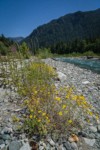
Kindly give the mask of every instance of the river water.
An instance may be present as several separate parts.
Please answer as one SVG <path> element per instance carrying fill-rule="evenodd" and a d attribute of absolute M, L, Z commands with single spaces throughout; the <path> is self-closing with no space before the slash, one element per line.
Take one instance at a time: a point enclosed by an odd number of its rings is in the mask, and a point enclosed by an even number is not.
<path fill-rule="evenodd" d="M 77 58 L 67 58 L 63 57 L 61 58 L 55 58 L 55 60 L 60 61 L 71 63 L 83 68 L 85 68 L 93 71 L 94 72 L 98 73 L 99 75 L 100 73 L 100 60 L 98 59 L 91 59 Z"/>

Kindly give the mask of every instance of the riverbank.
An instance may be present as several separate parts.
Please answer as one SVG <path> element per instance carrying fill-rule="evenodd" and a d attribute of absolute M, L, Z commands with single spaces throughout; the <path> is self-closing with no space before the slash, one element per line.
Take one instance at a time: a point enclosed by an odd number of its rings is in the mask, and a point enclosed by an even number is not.
<path fill-rule="evenodd" d="M 83 94 L 87 99 L 95 108 L 100 115 L 100 75 L 92 72 L 86 69 L 83 69 L 76 66 L 72 64 L 67 63 L 53 60 L 54 59 L 45 59 L 44 62 L 49 65 L 55 68 L 56 71 L 58 75 L 58 79 L 54 81 L 57 88 L 60 86 L 75 86 L 77 91 L 79 94 Z M 27 150 L 31 150 L 31 149 L 28 143 L 28 139 L 26 139 L 26 135 L 25 133 L 21 133 L 18 131 L 16 131 L 16 127 L 17 123 L 15 121 L 15 125 L 12 121 L 12 115 L 13 116 L 18 116 L 20 119 L 20 115 L 25 113 L 25 109 L 20 108 L 21 105 L 23 101 L 21 99 L 19 102 L 20 96 L 19 98 L 17 94 L 12 91 L 13 93 L 12 100 L 7 97 L 3 97 L 4 87 L 0 88 L 2 94 L 0 101 L 0 117 L 1 115 L 0 122 L 0 140 L 2 147 L 8 144 L 9 144 L 9 150 L 25 150 L 25 146 Z M 85 129 L 82 130 L 82 132 L 77 133 L 78 140 L 70 141 L 70 143 L 68 139 L 69 135 L 65 134 L 66 136 L 61 135 L 57 137 L 59 135 L 49 136 L 43 139 L 36 136 L 38 135 L 33 135 L 32 140 L 31 138 L 33 146 L 34 146 L 34 142 L 38 147 L 39 144 L 39 148 L 32 149 L 35 150 L 40 150 L 44 149 L 51 150 L 57 149 L 58 150 L 99 150 L 100 148 L 100 123 L 95 124 L 94 123 L 89 126 L 87 125 Z M 22 125 L 22 122 L 20 122 L 20 125 Z M 17 119 L 15 118 L 13 118 L 13 119 Z M 9 90 L 8 93 L 10 92 Z"/>
<path fill-rule="evenodd" d="M 58 76 L 60 80 L 56 81 L 55 83 L 56 87 L 63 86 L 73 86 L 75 87 L 78 94 L 80 94 L 84 95 L 89 103 L 92 104 L 93 108 L 94 106 L 96 110 L 100 117 L 100 74 L 95 73 L 90 70 L 84 69 L 74 65 L 75 64 L 71 64 L 66 62 L 57 61 L 53 59 L 44 59 L 46 60 L 42 60 L 47 64 L 50 65 L 56 69 Z M 97 124 L 93 125 L 97 127 Z M 94 147 L 90 148 L 93 149 L 93 148 Z M 100 138 L 100 133 L 99 136 Z"/>
<path fill-rule="evenodd" d="M 66 85 L 73 86 L 77 89 L 78 93 L 83 94 L 87 99 L 93 103 L 93 104 L 98 110 L 99 113 L 100 111 L 100 74 L 95 73 L 90 70 L 84 69 L 69 63 L 58 61 L 51 59 L 45 59 L 44 61 L 45 63 L 50 65 L 55 68 L 56 68 L 56 69 L 59 75 L 60 72 L 63 73 L 61 82 L 56 82 L 57 86 L 61 85 L 65 85 L 66 87 Z"/>
<path fill-rule="evenodd" d="M 67 57 L 62 57 L 60 58 L 56 58 L 53 60 L 60 61 L 70 63 L 78 66 L 79 67 L 87 69 L 97 73 L 100 74 L 100 60 L 95 58 L 88 59 L 85 57 L 71 57 L 65 58 Z"/>

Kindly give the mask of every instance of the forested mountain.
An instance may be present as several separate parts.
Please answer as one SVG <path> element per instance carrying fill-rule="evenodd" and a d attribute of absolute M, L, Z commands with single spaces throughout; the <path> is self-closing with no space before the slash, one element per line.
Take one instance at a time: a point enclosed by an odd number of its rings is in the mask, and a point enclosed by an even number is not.
<path fill-rule="evenodd" d="M 29 47 L 34 50 L 40 47 L 50 47 L 57 44 L 57 43 L 61 42 L 65 43 L 72 42 L 76 40 L 80 40 L 89 39 L 91 40 L 98 39 L 100 38 L 100 9 L 96 9 L 98 10 L 82 12 L 80 11 L 73 13 L 71 13 L 59 18 L 60 19 L 52 20 L 52 21 L 48 23 L 38 27 L 37 29 L 33 30 L 33 32 L 27 37 L 23 40 L 29 45 Z"/>

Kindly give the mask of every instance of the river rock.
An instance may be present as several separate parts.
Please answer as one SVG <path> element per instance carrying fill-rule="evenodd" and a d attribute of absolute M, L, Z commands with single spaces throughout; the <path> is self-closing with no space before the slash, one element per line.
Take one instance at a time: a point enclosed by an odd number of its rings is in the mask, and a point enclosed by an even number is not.
<path fill-rule="evenodd" d="M 39 144 L 39 150 L 46 150 L 46 144 L 42 141 L 40 141 Z"/>
<path fill-rule="evenodd" d="M 24 143 L 26 142 L 22 141 L 23 146 L 19 149 L 22 150 L 31 150 L 31 148 L 28 142 Z"/>
<path fill-rule="evenodd" d="M 17 141 L 12 141 L 9 146 L 9 150 L 21 150 L 19 149 L 23 146 L 21 142 Z"/>
<path fill-rule="evenodd" d="M 1 134 L 11 134 L 13 132 L 12 128 L 5 127 L 1 132 Z"/>
<path fill-rule="evenodd" d="M 74 134 L 72 135 L 68 138 L 69 143 L 70 142 L 78 142 L 79 140 L 79 138 Z"/>
<path fill-rule="evenodd" d="M 94 126 L 90 126 L 90 130 L 95 133 L 97 132 L 97 128 Z"/>
<path fill-rule="evenodd" d="M 64 147 L 68 150 L 72 150 L 71 145 L 67 140 L 66 143 L 63 143 Z"/>
<path fill-rule="evenodd" d="M 91 83 L 88 81 L 84 81 L 81 83 L 85 85 Z"/>
<path fill-rule="evenodd" d="M 97 128 L 97 130 L 100 134 L 100 123 Z"/>
<path fill-rule="evenodd" d="M 6 144 L 1 144 L 0 146 L 0 150 L 7 150 L 6 146 L 4 145 Z"/>
<path fill-rule="evenodd" d="M 73 143 L 72 141 L 71 146 L 73 149 L 74 150 L 78 150 L 77 144 L 74 142 Z"/>
<path fill-rule="evenodd" d="M 3 144 L 4 144 L 4 140 L 0 139 L 0 145 Z"/>
<path fill-rule="evenodd" d="M 94 139 L 92 139 L 84 138 L 85 143 L 90 146 L 93 146 L 95 144 L 96 140 Z"/>
<path fill-rule="evenodd" d="M 47 139 L 48 143 L 52 146 L 55 146 L 55 142 L 50 138 Z"/>
<path fill-rule="evenodd" d="M 3 140 L 11 140 L 11 136 L 10 136 L 7 134 L 3 134 L 2 137 Z"/>
<path fill-rule="evenodd" d="M 63 73 L 59 71 L 57 71 L 58 77 L 60 80 L 61 81 L 67 80 L 66 79 L 66 75 Z"/>
<path fill-rule="evenodd" d="M 59 147 L 59 150 L 66 150 L 66 149 L 63 145 L 62 143 Z"/>

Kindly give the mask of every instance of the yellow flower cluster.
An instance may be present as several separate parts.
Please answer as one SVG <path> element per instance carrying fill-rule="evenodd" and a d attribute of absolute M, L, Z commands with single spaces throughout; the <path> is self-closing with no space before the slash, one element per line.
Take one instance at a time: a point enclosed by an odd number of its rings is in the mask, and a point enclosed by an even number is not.
<path fill-rule="evenodd" d="M 60 101 L 61 101 L 61 98 L 56 96 L 55 99 L 55 100 Z"/>

